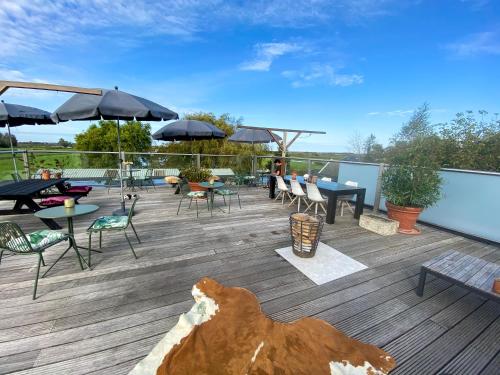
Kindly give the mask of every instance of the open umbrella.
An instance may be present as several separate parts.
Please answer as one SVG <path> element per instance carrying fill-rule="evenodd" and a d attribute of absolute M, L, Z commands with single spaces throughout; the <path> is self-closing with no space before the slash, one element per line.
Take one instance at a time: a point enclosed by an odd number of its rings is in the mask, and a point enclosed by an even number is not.
<path fill-rule="evenodd" d="M 281 140 L 281 137 L 273 133 L 273 137 L 268 130 L 264 129 L 254 129 L 240 128 L 235 131 L 235 133 L 227 139 L 231 142 L 246 143 L 251 143 L 253 148 L 252 167 L 252 174 L 255 175 L 255 167 L 254 163 L 255 149 L 254 144 L 263 144 L 272 142 L 276 140 Z"/>
<path fill-rule="evenodd" d="M 7 127 L 14 166 L 15 173 L 18 174 L 17 166 L 15 160 L 15 156 L 10 129 L 12 127 L 24 125 L 49 124 L 54 124 L 50 116 L 49 112 L 37 108 L 26 106 L 6 103 L 2 100 L 0 103 L 0 127 Z"/>
<path fill-rule="evenodd" d="M 226 133 L 212 124 L 207 122 L 196 120 L 179 120 L 164 126 L 152 135 L 153 139 L 165 141 L 189 141 L 200 140 L 221 139 L 225 138 Z M 191 153 L 193 153 L 192 146 L 191 147 Z"/>
<path fill-rule="evenodd" d="M 197 140 L 205 140 L 223 138 L 226 136 L 225 132 L 210 123 L 197 120 L 179 120 L 166 125 L 153 134 L 153 139 L 167 141 L 177 141 L 186 140 L 190 141 Z"/>
<path fill-rule="evenodd" d="M 158 121 L 176 119 L 178 118 L 178 114 L 158 104 L 148 100 L 119 90 L 116 86 L 114 90 L 102 90 L 102 95 L 75 94 L 55 111 L 52 114 L 52 119 L 56 122 L 74 120 L 99 120 L 104 119 L 117 121 L 117 135 L 119 158 L 119 174 L 121 194 L 121 210 L 116 211 L 115 214 L 122 215 L 126 214 L 123 192 L 122 161 L 119 120 L 126 120 L 149 121 Z"/>

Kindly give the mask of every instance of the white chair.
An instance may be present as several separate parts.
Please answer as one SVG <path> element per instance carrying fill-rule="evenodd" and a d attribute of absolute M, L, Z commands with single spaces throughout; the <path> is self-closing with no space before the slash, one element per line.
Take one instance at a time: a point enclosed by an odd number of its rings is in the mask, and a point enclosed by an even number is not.
<path fill-rule="evenodd" d="M 317 215 L 318 210 L 318 206 L 320 206 L 326 215 L 326 211 L 325 204 L 328 200 L 322 196 L 316 184 L 308 183 L 306 183 L 307 197 L 310 202 L 311 202 L 308 206 L 306 210 L 303 212 L 307 212 L 314 204 L 315 208 L 315 214 Z"/>
<path fill-rule="evenodd" d="M 355 213 L 354 212 L 352 208 L 348 202 L 354 199 L 354 195 L 344 195 L 338 197 L 338 203 L 340 204 L 341 212 L 341 216 L 343 216 L 343 210 L 345 205 L 351 212 L 351 213 Z M 346 181 L 345 184 L 346 185 L 354 187 L 358 187 L 358 183 L 353 181 Z"/>
<path fill-rule="evenodd" d="M 282 177 L 283 176 L 276 176 L 277 183 L 279 192 L 275 199 L 276 201 L 281 195 L 282 199 L 282 206 L 284 203 L 285 195 L 288 196 L 289 199 L 292 200 L 292 198 L 289 192 L 289 190 L 287 186 Z"/>
<path fill-rule="evenodd" d="M 298 203 L 298 212 L 300 212 L 300 208 L 301 202 L 303 199 L 307 207 L 307 196 L 305 192 L 303 190 L 299 182 L 295 180 L 291 180 L 290 182 L 292 193 L 294 197 L 290 203 L 289 206 L 291 206 L 297 199 Z"/>

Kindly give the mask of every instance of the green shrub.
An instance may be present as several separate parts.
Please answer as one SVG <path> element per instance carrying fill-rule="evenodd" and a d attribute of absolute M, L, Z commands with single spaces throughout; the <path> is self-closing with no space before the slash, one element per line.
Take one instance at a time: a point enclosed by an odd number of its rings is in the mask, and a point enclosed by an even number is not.
<path fill-rule="evenodd" d="M 211 174 L 210 170 L 204 168 L 200 168 L 193 166 L 181 170 L 181 175 L 186 178 L 189 182 L 199 182 L 206 181 L 210 176 L 211 178 Z"/>
<path fill-rule="evenodd" d="M 400 206 L 409 207 L 427 208 L 435 204 L 440 198 L 440 190 L 442 181 L 437 170 L 432 168 L 415 166 L 401 165 L 392 165 L 383 173 L 382 180 L 382 193 L 390 203 Z"/>

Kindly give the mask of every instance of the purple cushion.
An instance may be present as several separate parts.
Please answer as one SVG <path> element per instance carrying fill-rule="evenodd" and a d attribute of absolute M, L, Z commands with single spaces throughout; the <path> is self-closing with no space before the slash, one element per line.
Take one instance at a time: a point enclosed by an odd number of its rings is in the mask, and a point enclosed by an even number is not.
<path fill-rule="evenodd" d="M 67 189 L 66 192 L 73 193 L 81 193 L 88 194 L 92 189 L 92 187 L 90 186 L 75 186 Z"/>
<path fill-rule="evenodd" d="M 61 195 L 63 196 L 58 196 L 50 197 L 42 199 L 41 204 L 43 206 L 55 206 L 64 205 L 64 200 L 67 199 L 74 199 L 74 197 L 67 196 Z"/>

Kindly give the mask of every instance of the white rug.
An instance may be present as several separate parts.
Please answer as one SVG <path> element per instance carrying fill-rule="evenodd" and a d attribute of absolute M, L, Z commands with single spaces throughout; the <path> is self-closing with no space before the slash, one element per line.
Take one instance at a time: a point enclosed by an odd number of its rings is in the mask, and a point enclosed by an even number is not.
<path fill-rule="evenodd" d="M 331 247 L 321 242 L 320 241 L 315 256 L 311 258 L 300 258 L 293 253 L 292 246 L 275 250 L 275 251 L 316 284 L 320 285 L 325 283 L 351 274 L 367 268 L 365 265 L 353 259 Z"/>

